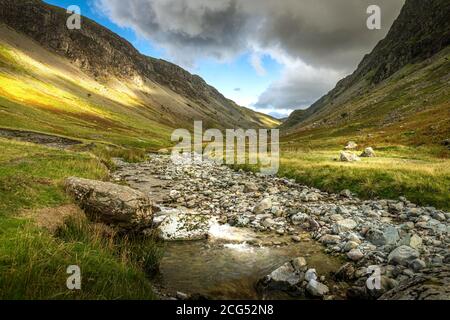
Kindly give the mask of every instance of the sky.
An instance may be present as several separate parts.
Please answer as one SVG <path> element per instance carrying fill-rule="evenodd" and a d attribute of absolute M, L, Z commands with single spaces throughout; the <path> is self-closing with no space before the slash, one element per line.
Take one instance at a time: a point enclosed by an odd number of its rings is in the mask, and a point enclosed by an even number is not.
<path fill-rule="evenodd" d="M 305 109 L 334 87 L 338 81 L 355 70 L 358 64 L 386 34 L 403 6 L 405 0 L 187 0 L 46 0 L 47 3 L 66 8 L 72 5 L 79 5 L 82 16 L 87 16 L 128 40 L 143 54 L 173 62 L 200 76 L 226 96 L 239 104 L 280 118 L 297 109 Z M 381 30 L 368 30 L 366 22 L 370 15 L 367 10 L 370 5 L 378 5 L 381 9 Z"/>

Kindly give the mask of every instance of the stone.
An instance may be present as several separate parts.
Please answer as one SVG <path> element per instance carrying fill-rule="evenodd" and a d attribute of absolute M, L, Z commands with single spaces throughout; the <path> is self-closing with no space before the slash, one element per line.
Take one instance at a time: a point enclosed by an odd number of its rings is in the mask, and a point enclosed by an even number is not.
<path fill-rule="evenodd" d="M 366 148 L 360 156 L 361 157 L 376 157 L 376 155 L 373 149 L 374 148 L 369 147 L 367 148 Z"/>
<path fill-rule="evenodd" d="M 271 209 L 272 207 L 272 202 L 270 198 L 266 198 L 263 200 L 256 206 L 255 207 L 253 211 L 256 214 L 260 214 L 267 210 Z"/>
<path fill-rule="evenodd" d="M 166 217 L 157 229 L 159 233 L 160 238 L 166 241 L 185 241 L 202 240 L 208 238 L 208 234 L 211 227 L 217 221 L 208 215 L 188 213 L 177 209 L 171 209 L 166 211 L 164 209 L 161 213 L 166 215 Z"/>
<path fill-rule="evenodd" d="M 450 300 L 450 266 L 440 266 L 437 267 L 421 270 L 421 274 L 403 281 L 397 286 L 380 297 L 380 300 Z"/>
<path fill-rule="evenodd" d="M 353 141 L 349 141 L 344 148 L 346 150 L 352 150 L 357 148 L 359 146 Z"/>
<path fill-rule="evenodd" d="M 335 224 L 334 229 L 335 233 L 341 233 L 353 230 L 354 229 L 357 227 L 357 223 L 354 220 L 350 219 L 344 219 L 339 221 Z"/>
<path fill-rule="evenodd" d="M 338 270 L 335 274 L 335 278 L 340 281 L 350 281 L 354 279 L 355 275 L 355 269 L 352 263 L 347 263 L 338 269 Z"/>
<path fill-rule="evenodd" d="M 308 269 L 305 274 L 305 279 L 306 281 L 315 280 L 317 279 L 317 273 L 315 269 Z"/>
<path fill-rule="evenodd" d="M 181 193 L 179 191 L 175 190 L 171 190 L 169 193 L 169 197 L 174 200 L 175 200 L 181 197 Z"/>
<path fill-rule="evenodd" d="M 162 154 L 169 154 L 170 152 L 170 150 L 166 148 L 161 148 L 163 149 L 159 149 L 157 152 L 157 153 Z"/>
<path fill-rule="evenodd" d="M 388 257 L 388 263 L 390 264 L 397 265 L 408 266 L 410 262 L 419 257 L 420 255 L 418 251 L 408 246 L 404 245 L 398 247 L 391 252 Z"/>
<path fill-rule="evenodd" d="M 330 245 L 331 244 L 338 244 L 341 240 L 340 236 L 336 235 L 331 235 L 327 234 L 327 235 L 322 236 L 319 241 L 324 244 Z"/>
<path fill-rule="evenodd" d="M 244 184 L 244 187 L 243 192 L 246 193 L 256 192 L 260 189 L 258 187 L 255 183 L 249 182 L 248 182 Z"/>
<path fill-rule="evenodd" d="M 362 160 L 356 155 L 352 153 L 348 152 L 346 152 L 342 151 L 340 155 L 340 161 L 343 162 L 357 162 Z"/>
<path fill-rule="evenodd" d="M 352 250 L 352 249 L 356 249 L 359 245 L 359 243 L 352 241 L 348 241 L 344 246 L 343 250 L 346 252 L 348 252 Z"/>
<path fill-rule="evenodd" d="M 292 259 L 292 264 L 295 270 L 298 271 L 305 272 L 307 268 L 307 263 L 305 258 L 303 257 L 299 257 L 293 260 Z"/>
<path fill-rule="evenodd" d="M 370 229 L 368 232 L 366 236 L 369 241 L 375 245 L 379 246 L 390 245 L 395 245 L 400 239 L 399 233 L 397 229 L 396 228 L 392 226 L 387 226 L 389 227 L 385 227 L 382 231 L 377 229 Z"/>
<path fill-rule="evenodd" d="M 347 257 L 353 261 L 356 262 L 364 258 L 364 254 L 358 249 L 353 249 L 347 253 Z"/>
<path fill-rule="evenodd" d="M 293 287 L 297 285 L 303 281 L 303 277 L 298 273 L 296 271 L 293 266 L 291 262 L 287 262 L 262 279 L 263 280 L 258 283 L 265 288 L 273 290 L 283 290 L 287 291 L 292 290 Z"/>
<path fill-rule="evenodd" d="M 390 213 L 398 214 L 399 213 L 403 211 L 404 207 L 404 203 L 402 202 L 398 202 L 394 203 L 390 203 L 388 207 Z"/>
<path fill-rule="evenodd" d="M 113 227 L 122 232 L 140 232 L 151 227 L 153 223 L 153 202 L 143 193 L 129 187 L 106 182 L 71 177 L 65 180 L 66 191 L 73 197 L 77 203 L 85 212 L 90 219 L 96 222 L 100 222 Z"/>
<path fill-rule="evenodd" d="M 411 236 L 409 242 L 409 246 L 417 250 L 421 249 L 423 242 L 423 241 L 421 237 L 415 234 Z"/>
<path fill-rule="evenodd" d="M 417 272 L 425 268 L 426 268 L 426 264 L 423 260 L 419 259 L 415 259 L 409 264 L 409 268 L 410 268 L 415 272 Z"/>
<path fill-rule="evenodd" d="M 432 218 L 433 218 L 439 221 L 446 221 L 446 217 L 444 213 L 436 211 L 431 214 Z"/>
<path fill-rule="evenodd" d="M 352 194 L 350 190 L 346 189 L 344 191 L 343 189 L 340 193 L 340 196 L 347 198 L 351 198 L 352 196 Z"/>
<path fill-rule="evenodd" d="M 321 283 L 314 279 L 311 279 L 308 284 L 306 288 L 307 292 L 314 297 L 322 297 L 328 293 L 329 292 L 329 288 L 325 285 Z"/>

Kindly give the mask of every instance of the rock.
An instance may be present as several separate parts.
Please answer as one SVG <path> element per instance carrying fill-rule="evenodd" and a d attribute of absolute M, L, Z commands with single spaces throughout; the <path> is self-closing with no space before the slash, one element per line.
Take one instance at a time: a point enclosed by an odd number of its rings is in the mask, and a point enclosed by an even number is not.
<path fill-rule="evenodd" d="M 315 280 L 317 279 L 317 273 L 315 269 L 308 269 L 305 274 L 305 279 L 306 281 Z"/>
<path fill-rule="evenodd" d="M 291 239 L 295 242 L 301 242 L 302 241 L 301 237 L 300 237 L 296 235 L 292 236 Z"/>
<path fill-rule="evenodd" d="M 348 252 L 352 250 L 352 249 L 356 249 L 359 245 L 359 243 L 352 241 L 348 241 L 344 246 L 343 250 L 346 252 Z"/>
<path fill-rule="evenodd" d="M 439 221 L 446 221 L 446 217 L 444 213 L 436 211 L 431 214 L 432 218 L 433 218 Z"/>
<path fill-rule="evenodd" d="M 350 190 L 346 189 L 344 191 L 343 189 L 340 193 L 340 196 L 347 198 L 351 198 L 352 196 L 352 194 Z"/>
<path fill-rule="evenodd" d="M 353 230 L 354 229 L 357 227 L 357 223 L 354 220 L 350 219 L 344 219 L 339 221 L 335 224 L 334 229 L 335 233 L 341 233 Z"/>
<path fill-rule="evenodd" d="M 399 213 L 403 211 L 404 207 L 404 203 L 402 202 L 398 202 L 394 203 L 390 203 L 388 207 L 390 213 L 398 214 Z"/>
<path fill-rule="evenodd" d="M 353 261 L 357 262 L 363 258 L 364 258 L 364 254 L 358 249 L 353 249 L 347 253 L 347 257 Z"/>
<path fill-rule="evenodd" d="M 288 262 L 283 265 L 275 270 L 267 276 L 262 279 L 257 285 L 261 286 L 265 289 L 275 290 L 290 291 L 303 280 L 302 274 L 298 273 L 294 268 L 291 262 Z"/>
<path fill-rule="evenodd" d="M 292 259 L 292 264 L 294 268 L 296 271 L 305 272 L 307 268 L 307 263 L 305 258 L 303 257 L 299 257 L 293 260 Z"/>
<path fill-rule="evenodd" d="M 159 149 L 157 152 L 157 153 L 162 154 L 169 154 L 170 152 L 170 150 L 166 148 L 161 148 L 163 149 Z"/>
<path fill-rule="evenodd" d="M 139 232 L 151 227 L 153 220 L 153 203 L 145 194 L 129 187 L 106 182 L 71 177 L 65 180 L 65 187 L 68 193 L 73 196 L 75 200 L 91 220 L 112 226 L 122 232 Z"/>
<path fill-rule="evenodd" d="M 376 155 L 373 149 L 374 148 L 369 147 L 364 150 L 364 152 L 359 156 L 362 157 L 376 157 Z"/>
<path fill-rule="evenodd" d="M 399 233 L 397 229 L 393 226 L 389 226 L 385 228 L 384 227 L 383 231 L 376 229 L 370 229 L 367 234 L 366 236 L 369 241 L 375 245 L 379 246 L 390 245 L 395 245 L 400 239 Z"/>
<path fill-rule="evenodd" d="M 186 241 L 207 239 L 211 226 L 215 223 L 215 219 L 210 217 L 209 215 L 195 214 L 188 213 L 177 209 L 172 209 L 167 211 L 163 211 L 167 216 L 158 228 L 160 238 L 167 241 Z"/>
<path fill-rule="evenodd" d="M 415 234 L 410 237 L 408 245 L 414 249 L 419 250 L 422 248 L 422 244 L 423 242 L 422 238 Z"/>
<path fill-rule="evenodd" d="M 425 268 L 426 268 L 426 264 L 423 260 L 419 259 L 414 259 L 409 265 L 410 268 L 415 272 L 417 272 Z"/>
<path fill-rule="evenodd" d="M 361 161 L 361 159 L 356 155 L 352 153 L 342 151 L 340 155 L 340 161 L 343 162 L 354 162 Z"/>
<path fill-rule="evenodd" d="M 305 222 L 309 221 L 310 217 L 307 214 L 303 213 L 297 213 L 291 217 L 291 220 L 294 225 L 298 225 Z"/>
<path fill-rule="evenodd" d="M 310 294 L 314 297 L 322 297 L 328 293 L 329 292 L 329 288 L 325 285 L 321 283 L 314 279 L 311 279 L 308 284 L 306 288 L 307 292 Z"/>
<path fill-rule="evenodd" d="M 179 300 L 186 300 L 190 297 L 188 295 L 182 292 L 179 292 L 179 290 L 176 294 L 176 298 Z"/>
<path fill-rule="evenodd" d="M 450 266 L 443 266 L 422 270 L 421 269 L 421 274 L 412 278 L 402 281 L 398 286 L 381 296 L 379 300 L 450 300 Z"/>
<path fill-rule="evenodd" d="M 256 206 L 255 207 L 253 211 L 256 214 L 260 214 L 267 210 L 271 209 L 272 207 L 272 202 L 270 198 L 266 198 L 263 200 Z"/>
<path fill-rule="evenodd" d="M 331 244 L 338 244 L 341 240 L 340 236 L 336 235 L 331 235 L 327 234 L 327 235 L 322 236 L 319 241 L 324 244 L 330 245 Z"/>
<path fill-rule="evenodd" d="M 244 184 L 244 187 L 243 192 L 246 193 L 256 192 L 260 189 L 258 187 L 255 183 L 249 182 L 248 182 Z"/>
<path fill-rule="evenodd" d="M 175 190 L 171 190 L 169 193 L 169 197 L 174 200 L 175 200 L 181 197 L 181 193 L 179 191 Z"/>
<path fill-rule="evenodd" d="M 353 141 L 349 141 L 344 148 L 346 150 L 352 150 L 357 148 L 359 146 Z"/>
<path fill-rule="evenodd" d="M 339 269 L 335 274 L 335 278 L 340 281 L 350 281 L 354 279 L 355 275 L 355 269 L 352 263 L 347 263 L 340 267 Z"/>
<path fill-rule="evenodd" d="M 410 265 L 408 264 L 420 256 L 419 252 L 409 246 L 403 245 L 399 247 L 398 247 L 389 254 L 388 259 L 389 264 L 406 266 Z"/>

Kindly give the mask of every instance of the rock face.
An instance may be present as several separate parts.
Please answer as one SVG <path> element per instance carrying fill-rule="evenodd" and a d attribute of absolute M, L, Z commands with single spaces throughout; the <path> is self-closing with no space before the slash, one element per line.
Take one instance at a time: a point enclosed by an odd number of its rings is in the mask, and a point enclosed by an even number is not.
<path fill-rule="evenodd" d="M 380 300 L 450 300 L 450 266 L 442 266 L 444 267 L 439 267 L 422 270 L 420 275 L 410 279 L 408 279 L 401 283 L 395 288 L 381 296 Z"/>
<path fill-rule="evenodd" d="M 151 227 L 153 216 L 152 203 L 148 197 L 141 192 L 128 187 L 105 182 L 72 177 L 65 180 L 65 185 L 67 192 L 73 196 L 80 207 L 84 210 L 88 217 L 94 221 L 101 222 L 114 227 L 121 231 L 130 232 L 138 232 Z"/>

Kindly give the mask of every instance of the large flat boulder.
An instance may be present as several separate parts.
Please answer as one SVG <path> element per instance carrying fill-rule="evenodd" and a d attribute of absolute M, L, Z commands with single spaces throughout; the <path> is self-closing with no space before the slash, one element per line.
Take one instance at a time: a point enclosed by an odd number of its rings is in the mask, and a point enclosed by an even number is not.
<path fill-rule="evenodd" d="M 129 187 L 106 182 L 72 177 L 65 180 L 66 191 L 73 196 L 78 205 L 84 210 L 89 219 L 112 226 L 120 231 L 129 232 L 139 232 L 152 226 L 153 216 L 153 203 L 145 194 Z"/>
<path fill-rule="evenodd" d="M 185 241 L 202 240 L 208 238 L 211 227 L 216 224 L 216 219 L 208 215 L 198 214 L 179 209 L 168 209 L 162 208 L 158 215 L 162 220 L 157 229 L 159 234 L 160 238 L 166 241 Z"/>

